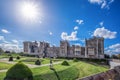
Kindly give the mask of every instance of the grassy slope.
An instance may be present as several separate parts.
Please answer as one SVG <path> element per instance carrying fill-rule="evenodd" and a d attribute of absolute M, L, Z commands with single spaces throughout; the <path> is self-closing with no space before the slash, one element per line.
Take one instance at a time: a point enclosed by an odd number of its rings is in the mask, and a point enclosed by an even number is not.
<path fill-rule="evenodd" d="M 7 69 L 11 67 L 12 65 L 13 64 L 3 63 L 5 62 L 0 62 L 0 70 Z"/>
<path fill-rule="evenodd" d="M 0 80 L 4 80 L 5 74 L 5 72 L 0 72 Z"/>
<path fill-rule="evenodd" d="M 83 62 L 79 62 L 75 63 L 71 62 L 71 66 L 64 66 L 58 65 L 54 66 L 54 67 L 58 74 L 60 78 L 60 80 L 73 80 L 79 77 L 79 78 L 87 76 L 93 74 L 105 71 L 108 69 L 98 65 L 95 65 L 97 66 Z M 54 72 L 47 67 L 45 67 L 41 69 L 39 68 L 37 68 L 32 70 L 34 74 L 34 80 L 41 80 L 39 79 L 44 80 L 57 80 L 57 77 L 56 77 Z"/>
<path fill-rule="evenodd" d="M 59 74 L 60 80 L 74 80 L 79 77 L 79 78 L 87 76 L 93 74 L 100 72 L 106 71 L 108 69 L 99 65 L 94 65 L 83 62 L 78 62 L 72 63 L 74 62 L 69 62 L 70 64 L 70 66 L 63 66 L 59 64 L 60 65 L 54 65 L 55 71 L 56 69 L 58 76 Z M 36 68 L 32 69 L 32 71 L 34 76 L 34 80 L 58 80 L 53 70 L 50 70 L 48 66 L 44 67 Z M 4 78 L 5 74 L 6 73 L 0 73 L 0 80 L 2 80 Z"/>

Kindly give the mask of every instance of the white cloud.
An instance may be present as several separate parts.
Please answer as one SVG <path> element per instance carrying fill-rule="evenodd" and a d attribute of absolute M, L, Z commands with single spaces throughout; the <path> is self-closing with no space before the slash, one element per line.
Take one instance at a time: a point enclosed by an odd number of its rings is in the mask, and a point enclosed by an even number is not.
<path fill-rule="evenodd" d="M 78 30 L 79 28 L 80 27 L 76 26 L 75 25 L 74 30 Z"/>
<path fill-rule="evenodd" d="M 4 37 L 5 36 L 0 36 L 0 41 L 1 39 L 2 43 L 0 43 L 0 47 L 5 51 L 9 51 L 22 52 L 23 50 L 22 46 L 21 46 L 17 43 L 20 43 L 16 40 L 12 40 L 12 42 L 6 41 Z"/>
<path fill-rule="evenodd" d="M 113 32 L 109 30 L 104 28 L 103 26 L 102 28 L 98 28 L 94 31 L 93 36 L 104 37 L 106 40 L 106 38 L 111 39 L 115 38 L 117 33 L 118 32 Z"/>
<path fill-rule="evenodd" d="M 2 32 L 8 34 L 6 33 L 10 33 L 8 30 L 4 29 L 1 30 Z"/>
<path fill-rule="evenodd" d="M 103 21 L 99 23 L 101 27 L 102 25 L 103 27 L 104 22 Z"/>
<path fill-rule="evenodd" d="M 100 4 L 104 1 L 102 0 L 88 0 L 89 2 L 95 4 L 95 3 Z"/>
<path fill-rule="evenodd" d="M 21 48 L 20 45 L 13 43 L 1 43 L 0 46 L 4 51 L 11 51 L 12 52 L 13 51 L 18 52 L 22 52 L 23 50 L 22 46 Z"/>
<path fill-rule="evenodd" d="M 115 44 L 108 47 L 111 49 L 115 49 L 120 48 L 120 43 Z"/>
<path fill-rule="evenodd" d="M 53 35 L 53 33 L 51 32 L 49 32 L 49 35 Z"/>
<path fill-rule="evenodd" d="M 71 35 L 68 35 L 68 33 L 64 32 L 61 33 L 61 37 L 63 40 L 67 40 L 72 41 L 78 40 L 77 35 L 77 31 L 73 31 L 75 32 L 71 32 Z"/>
<path fill-rule="evenodd" d="M 120 53 L 120 43 L 116 43 L 118 44 L 114 44 L 106 48 L 106 52 L 109 53 L 113 54 L 116 53 Z"/>
<path fill-rule="evenodd" d="M 107 5 L 107 2 L 104 0 L 102 4 L 101 3 L 101 8 L 109 7 Z"/>
<path fill-rule="evenodd" d="M 84 21 L 82 20 L 77 20 L 75 21 L 79 24 L 84 24 Z"/>
<path fill-rule="evenodd" d="M 92 34 L 94 33 L 92 31 L 88 31 L 88 34 L 92 36 L 94 36 Z"/>
<path fill-rule="evenodd" d="M 4 39 L 5 41 L 4 36 L 0 36 L 0 40 L 4 41 Z"/>
<path fill-rule="evenodd" d="M 14 39 L 15 40 L 12 40 L 13 43 L 18 44 L 19 42 L 18 41 Z"/>
<path fill-rule="evenodd" d="M 87 0 L 92 4 L 97 4 L 101 6 L 101 9 L 105 8 L 109 9 L 111 7 L 109 7 L 112 2 L 113 4 L 114 0 Z"/>
<path fill-rule="evenodd" d="M 114 0 L 110 0 L 109 3 L 109 4 L 113 2 L 114 2 Z"/>

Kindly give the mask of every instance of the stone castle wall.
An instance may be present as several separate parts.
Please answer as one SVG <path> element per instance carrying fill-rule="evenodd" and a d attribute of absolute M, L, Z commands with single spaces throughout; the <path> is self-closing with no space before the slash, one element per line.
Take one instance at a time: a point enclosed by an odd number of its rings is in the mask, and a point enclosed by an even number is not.
<path fill-rule="evenodd" d="M 108 71 L 97 74 L 83 78 L 79 79 L 76 80 L 120 80 L 120 66 L 118 66 L 113 69 L 108 70 Z"/>

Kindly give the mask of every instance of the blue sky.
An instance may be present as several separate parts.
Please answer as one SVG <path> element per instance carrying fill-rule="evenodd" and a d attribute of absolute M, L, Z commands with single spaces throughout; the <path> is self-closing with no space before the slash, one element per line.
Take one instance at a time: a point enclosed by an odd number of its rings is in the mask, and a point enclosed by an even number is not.
<path fill-rule="evenodd" d="M 68 40 L 72 46 L 73 43 L 74 44 L 78 44 L 84 46 L 85 46 L 84 38 L 90 38 L 93 36 L 104 37 L 105 39 L 105 53 L 120 53 L 120 21 L 120 1 L 118 0 L 0 0 L 0 46 L 6 50 L 21 50 L 23 46 L 22 42 L 25 41 L 36 41 L 34 40 L 41 41 L 46 41 L 57 46 L 59 46 L 59 41 L 62 40 Z M 25 14 L 26 15 L 22 15 L 21 9 L 22 11 L 25 7 L 24 3 L 27 3 L 32 5 L 32 7 L 35 7 L 35 11 L 31 9 L 30 16 Z M 31 15 L 32 13 L 36 15 L 34 16 Z M 32 11 L 37 12 L 33 13 L 34 12 Z M 23 13 L 25 12 L 24 10 Z"/>

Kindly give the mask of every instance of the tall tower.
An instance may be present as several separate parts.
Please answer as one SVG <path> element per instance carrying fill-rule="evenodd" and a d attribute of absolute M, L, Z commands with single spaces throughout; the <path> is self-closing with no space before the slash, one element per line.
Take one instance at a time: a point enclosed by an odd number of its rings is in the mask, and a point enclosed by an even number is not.
<path fill-rule="evenodd" d="M 36 40 L 34 43 L 33 41 L 31 47 L 30 45 L 31 49 L 31 53 L 38 54 L 39 50 L 38 49 L 38 44 Z"/>
<path fill-rule="evenodd" d="M 50 45 L 50 44 L 46 42 L 40 42 L 39 49 L 40 55 L 44 57 L 47 57 L 47 52 L 48 54 L 47 49 L 48 47 L 49 49 Z"/>
<path fill-rule="evenodd" d="M 25 41 L 24 43 L 23 41 L 24 52 L 26 53 L 30 53 L 31 52 L 30 45 L 31 47 L 31 42 L 27 41 Z"/>
<path fill-rule="evenodd" d="M 68 41 L 64 40 L 66 41 L 60 41 L 60 55 L 58 56 L 63 57 L 68 57 L 68 56 L 70 52 L 70 43 L 69 45 Z"/>
<path fill-rule="evenodd" d="M 95 37 L 91 38 L 85 41 L 86 43 L 85 51 L 86 57 L 91 58 L 104 58 L 104 38 L 100 37 Z"/>

